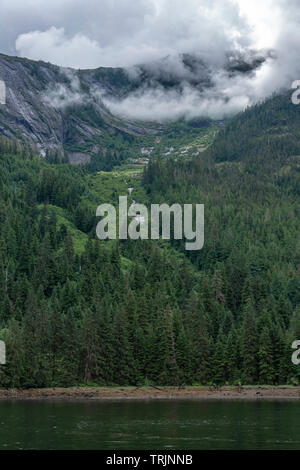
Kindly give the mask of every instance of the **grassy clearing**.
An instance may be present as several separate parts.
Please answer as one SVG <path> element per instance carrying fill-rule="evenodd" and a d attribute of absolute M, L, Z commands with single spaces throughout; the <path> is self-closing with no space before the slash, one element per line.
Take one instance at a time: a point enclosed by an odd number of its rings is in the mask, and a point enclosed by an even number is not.
<path fill-rule="evenodd" d="M 88 235 L 77 229 L 72 222 L 68 219 L 65 210 L 57 206 L 53 205 L 48 205 L 47 208 L 49 217 L 52 212 L 55 212 L 57 219 L 57 227 L 65 226 L 72 237 L 74 249 L 75 253 L 79 255 L 83 253 L 88 239 Z M 41 204 L 37 207 L 41 212 L 44 206 Z"/>

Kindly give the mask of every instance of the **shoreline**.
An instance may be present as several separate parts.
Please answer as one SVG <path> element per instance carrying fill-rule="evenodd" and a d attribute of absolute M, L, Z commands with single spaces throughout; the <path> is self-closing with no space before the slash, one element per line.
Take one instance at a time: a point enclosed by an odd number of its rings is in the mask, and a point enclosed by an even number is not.
<path fill-rule="evenodd" d="M 212 389 L 208 387 L 190 387 L 185 388 L 167 387 L 143 387 L 139 388 L 133 387 L 83 387 L 61 388 L 30 389 L 26 390 L 14 389 L 0 389 L 0 401 L 13 400 L 78 401 L 95 400 L 99 401 L 153 400 L 221 400 L 219 401 L 230 400 L 236 401 L 245 400 L 300 400 L 300 387 L 296 387 L 280 386 L 276 387 L 260 386 L 254 386 L 234 387 L 226 386 L 216 389 Z"/>

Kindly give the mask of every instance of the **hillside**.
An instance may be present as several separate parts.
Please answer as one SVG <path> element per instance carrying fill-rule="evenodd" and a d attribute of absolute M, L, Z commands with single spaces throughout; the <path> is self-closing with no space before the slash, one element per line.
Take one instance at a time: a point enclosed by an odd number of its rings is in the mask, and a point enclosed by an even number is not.
<path fill-rule="evenodd" d="M 109 166 L 106 161 L 112 161 L 117 164 L 129 158 L 138 158 L 142 156 L 141 149 L 153 148 L 162 137 L 170 133 L 169 124 L 172 132 L 172 109 L 168 121 L 163 124 L 155 122 L 156 117 L 153 113 L 152 122 L 132 121 L 125 117 L 118 117 L 111 112 L 108 104 L 112 105 L 116 115 L 121 101 L 129 97 L 152 93 L 175 92 L 179 99 L 187 85 L 197 93 L 213 87 L 212 75 L 221 71 L 211 69 L 201 60 L 195 56 L 183 54 L 177 58 L 175 67 L 170 57 L 145 65 L 141 64 L 128 69 L 102 67 L 92 70 L 78 70 L 55 66 L 49 63 L 32 61 L 24 58 L 12 57 L 0 54 L 0 80 L 4 81 L 6 86 L 6 105 L 0 105 L 0 135 L 30 143 L 42 157 L 49 156 L 52 160 L 69 161 L 75 164 L 86 164 L 92 160 L 103 161 L 103 168 Z M 228 57 L 221 70 L 229 76 L 236 76 L 249 74 L 264 62 L 264 58 L 254 54 L 246 59 L 241 56 Z M 204 128 L 212 125 L 209 119 L 199 117 L 192 122 L 192 128 Z M 179 136 L 191 130 L 184 125 L 178 130 Z M 163 153 L 169 153 L 168 148 Z"/>
<path fill-rule="evenodd" d="M 100 154 L 104 157 L 108 151 L 112 139 L 117 139 L 131 142 L 140 135 L 155 135 L 159 130 L 118 119 L 112 115 L 104 105 L 102 99 L 102 94 L 115 96 L 128 86 L 128 79 L 124 71 L 120 69 L 99 69 L 88 72 L 83 72 L 62 68 L 46 63 L 11 57 L 0 54 L 0 78 L 6 83 L 6 105 L 0 105 L 0 135 L 21 140 L 33 144 L 43 157 L 48 152 L 64 156 L 74 163 L 85 163 L 89 161 L 92 155 Z"/>
<path fill-rule="evenodd" d="M 6 341 L 8 352 L 8 365 L 0 371 L 1 386 L 26 388 L 76 385 L 82 383 L 103 385 L 264 384 L 299 384 L 299 370 L 291 363 L 291 343 L 300 335 L 300 243 L 299 154 L 297 144 L 299 108 L 290 106 L 288 95 L 273 98 L 237 116 L 220 130 L 210 126 L 201 130 L 188 126 L 189 132 L 180 134 L 182 123 L 173 125 L 156 144 L 147 167 L 140 162 L 128 162 L 114 167 L 113 171 L 100 171 L 92 166 L 80 167 L 42 159 L 30 149 L 2 139 L 0 147 L 0 213 L 1 221 L 0 244 L 0 338 Z M 135 200 L 148 204 L 156 202 L 205 203 L 205 247 L 199 252 L 186 252 L 182 241 L 116 241 L 101 242 L 95 238 L 96 208 L 102 202 L 116 203 L 119 195 L 127 195 L 129 187 L 133 187 Z M 173 150 L 167 155 L 165 150 L 172 146 Z"/>

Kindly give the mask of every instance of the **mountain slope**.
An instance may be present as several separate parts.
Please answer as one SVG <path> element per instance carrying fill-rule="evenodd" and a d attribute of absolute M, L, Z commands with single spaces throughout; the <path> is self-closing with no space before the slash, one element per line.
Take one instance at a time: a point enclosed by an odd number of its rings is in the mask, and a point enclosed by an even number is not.
<path fill-rule="evenodd" d="M 59 67 L 48 63 L 31 61 L 27 59 L 7 56 L 0 54 L 0 79 L 6 83 L 6 105 L 0 105 L 0 135 L 26 141 L 34 145 L 41 155 L 45 156 L 46 152 L 57 153 L 74 163 L 88 163 L 94 154 L 106 158 L 110 150 L 115 151 L 113 140 L 124 141 L 125 152 L 129 150 L 128 142 L 132 148 L 133 141 L 143 146 L 143 140 L 139 137 L 160 135 L 164 129 L 163 125 L 157 123 L 133 122 L 125 118 L 118 118 L 110 112 L 105 103 L 113 103 L 117 113 L 119 101 L 136 92 L 143 94 L 150 90 L 174 90 L 179 97 L 187 83 L 196 92 L 212 87 L 213 75 L 219 70 L 210 68 L 199 58 L 186 54 L 173 58 L 168 57 L 151 64 L 137 66 L 128 70 L 117 68 L 100 68 L 93 70 L 76 70 Z M 265 59 L 254 54 L 248 58 L 228 56 L 228 62 L 219 66 L 227 75 L 248 74 L 261 65 Z M 113 157 L 120 158 L 116 152 Z"/>
<path fill-rule="evenodd" d="M 295 155 L 300 155 L 300 107 L 292 103 L 290 92 L 286 92 L 274 96 L 250 108 L 236 116 L 222 129 L 210 150 L 213 157 L 217 162 L 228 161 L 250 161 L 256 159 L 269 157 L 272 161 L 277 160 L 284 161 L 288 157 Z"/>
<path fill-rule="evenodd" d="M 213 147 L 192 158 L 182 159 L 151 159 L 145 172 L 128 171 L 88 173 L 86 169 L 65 164 L 52 165 L 32 154 L 0 140 L 0 336 L 7 344 L 7 366 L 0 369 L 0 387 L 37 387 L 74 386 L 83 382 L 104 385 L 179 385 L 196 383 L 207 384 L 299 384 L 299 368 L 291 363 L 291 343 L 300 336 L 300 241 L 299 158 L 291 153 L 288 138 L 275 145 L 282 132 L 283 108 L 270 101 L 240 115 L 217 136 Z M 205 203 L 205 246 L 200 252 L 186 252 L 182 240 L 100 241 L 95 236 L 96 206 L 102 202 L 117 203 L 118 196 L 128 194 L 128 187 L 134 187 L 133 198 L 146 204 L 158 202 Z M 258 154 L 255 139 L 264 142 L 264 134 L 274 128 L 272 150 L 262 144 Z M 237 146 L 239 132 L 243 143 L 235 159 L 228 158 L 230 146 Z M 254 116 L 264 115 L 267 109 L 269 117 L 264 126 Z M 234 136 L 233 141 L 225 139 L 224 135 Z M 288 123 L 285 134 L 293 131 Z"/>
<path fill-rule="evenodd" d="M 118 119 L 112 115 L 104 105 L 101 98 L 103 94 L 116 96 L 129 84 L 125 72 L 119 69 L 101 69 L 81 73 L 74 70 L 61 68 L 48 63 L 36 62 L 25 59 L 0 55 L 0 79 L 6 83 L 6 105 L 0 105 L 0 134 L 12 138 L 24 140 L 34 144 L 43 157 L 47 149 L 56 150 L 63 154 L 66 149 L 73 163 L 84 163 L 90 159 L 90 155 L 106 150 L 106 137 L 121 135 L 137 136 L 151 134 L 155 134 L 158 130 Z"/>

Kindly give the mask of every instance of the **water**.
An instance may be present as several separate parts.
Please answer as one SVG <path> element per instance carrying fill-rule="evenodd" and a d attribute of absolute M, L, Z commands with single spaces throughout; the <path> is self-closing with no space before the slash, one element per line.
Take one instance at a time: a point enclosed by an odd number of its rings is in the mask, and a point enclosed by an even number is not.
<path fill-rule="evenodd" d="M 296 402 L 258 402 L 159 401 L 101 402 L 92 401 L 66 402 L 32 401 L 0 401 L 0 449 L 73 449 L 82 450 L 89 449 L 112 450 L 147 450 L 242 449 L 300 449 L 300 405 Z"/>

